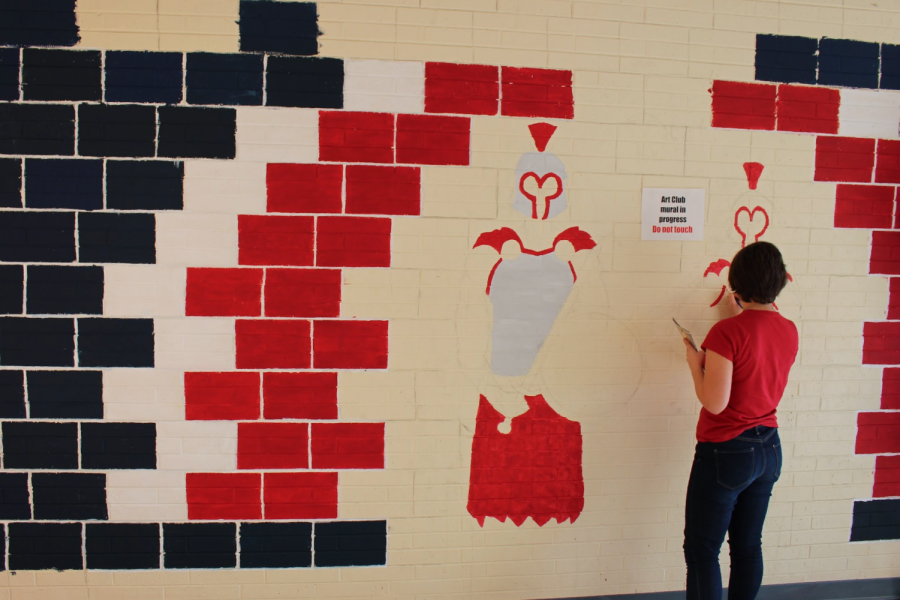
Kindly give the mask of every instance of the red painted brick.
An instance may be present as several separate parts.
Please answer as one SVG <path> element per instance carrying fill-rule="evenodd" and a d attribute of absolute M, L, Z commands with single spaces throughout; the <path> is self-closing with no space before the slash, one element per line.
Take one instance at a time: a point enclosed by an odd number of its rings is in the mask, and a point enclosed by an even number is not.
<path fill-rule="evenodd" d="M 900 453 L 900 412 L 862 412 L 858 414 L 857 425 L 856 454 L 869 454 Z M 313 456 L 315 456 L 315 448 L 313 448 Z M 313 432 L 313 441 L 315 438 L 315 432 Z"/>
<path fill-rule="evenodd" d="M 280 269 L 272 268 L 266 270 L 265 291 L 265 315 L 272 317 L 336 317 L 340 315 L 341 290 L 341 271 L 337 269 Z"/>
<path fill-rule="evenodd" d="M 355 112 L 346 111 L 319 111 L 319 161 L 390 163 L 394 162 L 394 115 L 387 113 Z"/>
<path fill-rule="evenodd" d="M 311 451 L 312 469 L 384 469 L 384 447 L 385 427 L 383 423 L 311 423 Z"/>
<path fill-rule="evenodd" d="M 498 66 L 426 62 L 425 67 L 425 113 L 448 113 L 482 115 L 497 115 L 500 95 L 499 72 Z"/>
<path fill-rule="evenodd" d="M 420 168 L 362 165 L 347 165 L 346 204 L 345 212 L 349 214 L 398 215 L 420 215 L 421 193 Z"/>
<path fill-rule="evenodd" d="M 863 138 L 835 137 L 825 137 L 819 136 L 816 140 L 815 171 L 814 181 L 854 182 L 866 183 L 871 182 L 875 158 L 875 140 Z"/>
<path fill-rule="evenodd" d="M 388 321 L 335 320 L 333 321 L 315 321 L 313 327 L 313 364 L 316 369 L 386 369 L 388 361 Z"/>
<path fill-rule="evenodd" d="M 887 320 L 900 320 L 900 277 L 895 277 L 890 279 L 889 288 L 889 299 L 887 311 Z"/>
<path fill-rule="evenodd" d="M 186 492 L 189 520 L 223 520 L 262 519 L 261 488 L 261 476 L 257 473 L 187 473 L 186 478 Z"/>
<path fill-rule="evenodd" d="M 880 408 L 888 410 L 896 410 L 900 409 L 900 368 L 883 368 L 882 384 L 881 403 Z"/>
<path fill-rule="evenodd" d="M 776 108 L 777 118 L 777 130 L 785 131 L 837 134 L 839 123 L 840 94 L 839 90 L 821 87 L 814 87 L 794 85 L 778 85 Z"/>
<path fill-rule="evenodd" d="M 305 320 L 237 320 L 235 324 L 236 340 L 236 369 L 295 369 L 310 368 L 310 322 Z"/>
<path fill-rule="evenodd" d="M 251 372 L 185 372 L 184 377 L 185 399 L 185 420 L 252 420 L 260 418 L 260 374 Z"/>
<path fill-rule="evenodd" d="M 261 293 L 263 273 L 261 269 L 211 268 L 187 268 L 185 316 L 261 316 Z"/>
<path fill-rule="evenodd" d="M 277 423 L 260 422 L 256 423 L 239 423 L 237 435 L 237 469 L 309 469 L 308 447 L 309 425 L 305 423 Z"/>
<path fill-rule="evenodd" d="M 572 72 L 568 70 L 559 70 L 528 68 L 501 67 L 501 115 L 509 116 L 555 118 L 570 119 L 574 118 L 574 104 L 572 88 Z"/>
<path fill-rule="evenodd" d="M 882 186 L 837 184 L 836 195 L 834 226 L 838 228 L 877 228 L 888 229 L 892 228 L 896 190 L 892 187 Z"/>
<path fill-rule="evenodd" d="M 872 236 L 872 245 L 870 255 L 869 273 L 875 274 L 900 275 L 900 231 L 873 231 Z"/>
<path fill-rule="evenodd" d="M 468 165 L 470 161 L 470 129 L 471 121 L 469 117 L 401 114 L 397 116 L 397 163 L 429 165 Z"/>
<path fill-rule="evenodd" d="M 290 519 L 337 519 L 338 487 L 338 474 L 334 472 L 319 472 L 315 473 L 264 473 L 264 490 L 265 518 L 269 520 Z"/>
<path fill-rule="evenodd" d="M 876 456 L 875 478 L 873 489 L 873 497 L 877 498 L 882 497 L 891 497 L 900 496 L 900 456 Z"/>
<path fill-rule="evenodd" d="M 900 183 L 900 141 L 879 139 L 877 142 L 877 157 L 875 173 L 875 182 L 880 183 Z"/>
<path fill-rule="evenodd" d="M 263 374 L 263 411 L 265 419 L 338 419 L 337 397 L 338 376 L 333 372 L 312 372 L 286 373 L 272 372 Z"/>
<path fill-rule="evenodd" d="M 312 266 L 313 262 L 314 226 L 314 217 L 306 216 L 243 215 L 238 215 L 238 263 L 243 265 Z"/>
<path fill-rule="evenodd" d="M 774 130 L 776 122 L 776 96 L 777 86 L 768 84 L 735 82 L 715 80 L 711 88 L 712 98 L 712 127 L 763 130 Z"/>
<path fill-rule="evenodd" d="M 390 218 L 362 217 L 317 217 L 316 264 L 320 267 L 389 267 L 391 263 L 391 222 Z"/>
<path fill-rule="evenodd" d="M 343 165 L 325 164 L 297 164 L 276 163 L 267 165 L 266 179 L 267 187 L 267 211 L 285 213 L 341 213 L 342 207 Z"/>
<path fill-rule="evenodd" d="M 888 365 L 895 365 L 900 364 L 900 321 L 887 321 L 883 322 L 864 322 L 863 327 L 863 364 Z"/>

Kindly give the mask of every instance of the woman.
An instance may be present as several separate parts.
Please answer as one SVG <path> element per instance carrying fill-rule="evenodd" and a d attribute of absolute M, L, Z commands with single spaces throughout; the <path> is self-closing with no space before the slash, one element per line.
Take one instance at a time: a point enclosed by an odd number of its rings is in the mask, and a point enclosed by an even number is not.
<path fill-rule="evenodd" d="M 731 290 L 729 303 L 733 316 L 714 324 L 698 352 L 685 340 L 687 360 L 693 378 L 696 394 L 702 405 L 696 433 L 698 441 L 687 490 L 684 552 L 687 565 L 687 600 L 721 600 L 722 586 L 718 556 L 726 531 L 729 537 L 731 564 L 728 600 L 753 600 L 761 584 L 763 572 L 761 533 L 772 489 L 781 472 L 782 454 L 777 430 L 776 409 L 785 389 L 789 372 L 798 351 L 798 334 L 795 325 L 777 312 L 773 303 L 787 282 L 787 273 L 779 249 L 766 242 L 756 242 L 740 250 L 732 260 L 728 280 Z"/>

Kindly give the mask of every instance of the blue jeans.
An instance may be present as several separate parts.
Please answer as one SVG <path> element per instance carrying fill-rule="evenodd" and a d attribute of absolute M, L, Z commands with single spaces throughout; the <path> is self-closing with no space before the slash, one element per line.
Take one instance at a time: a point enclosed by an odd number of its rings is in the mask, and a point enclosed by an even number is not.
<path fill-rule="evenodd" d="M 780 475 L 782 464 L 781 444 L 776 428 L 757 426 L 741 433 L 738 437 L 721 443 L 701 442 L 697 444 L 688 486 L 686 502 L 684 551 L 687 567 L 687 600 L 721 600 L 723 592 L 719 561 L 719 552 L 727 531 L 729 538 L 731 565 L 728 600 L 754 600 L 761 585 L 763 573 L 761 534 L 773 486 Z"/>

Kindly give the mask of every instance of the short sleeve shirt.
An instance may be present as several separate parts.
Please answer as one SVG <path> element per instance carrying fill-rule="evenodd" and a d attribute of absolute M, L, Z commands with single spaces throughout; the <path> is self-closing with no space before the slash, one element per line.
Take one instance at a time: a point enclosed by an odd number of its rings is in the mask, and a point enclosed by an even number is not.
<path fill-rule="evenodd" d="M 697 440 L 703 442 L 722 442 L 735 438 L 742 432 L 755 426 L 777 427 L 776 410 L 785 390 L 789 373 L 798 352 L 799 338 L 796 325 L 776 311 L 754 310 L 745 309 L 737 316 L 720 321 L 713 326 L 702 345 L 702 349 L 715 352 L 733 363 L 732 387 L 728 404 L 720 414 L 714 415 L 702 407 L 697 428 Z"/>

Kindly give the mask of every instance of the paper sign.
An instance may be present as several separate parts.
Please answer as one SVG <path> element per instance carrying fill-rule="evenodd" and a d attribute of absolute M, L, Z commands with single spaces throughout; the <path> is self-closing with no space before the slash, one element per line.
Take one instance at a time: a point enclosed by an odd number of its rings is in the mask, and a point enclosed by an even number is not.
<path fill-rule="evenodd" d="M 703 240 L 705 189 L 696 189 L 642 188 L 642 240 Z"/>

